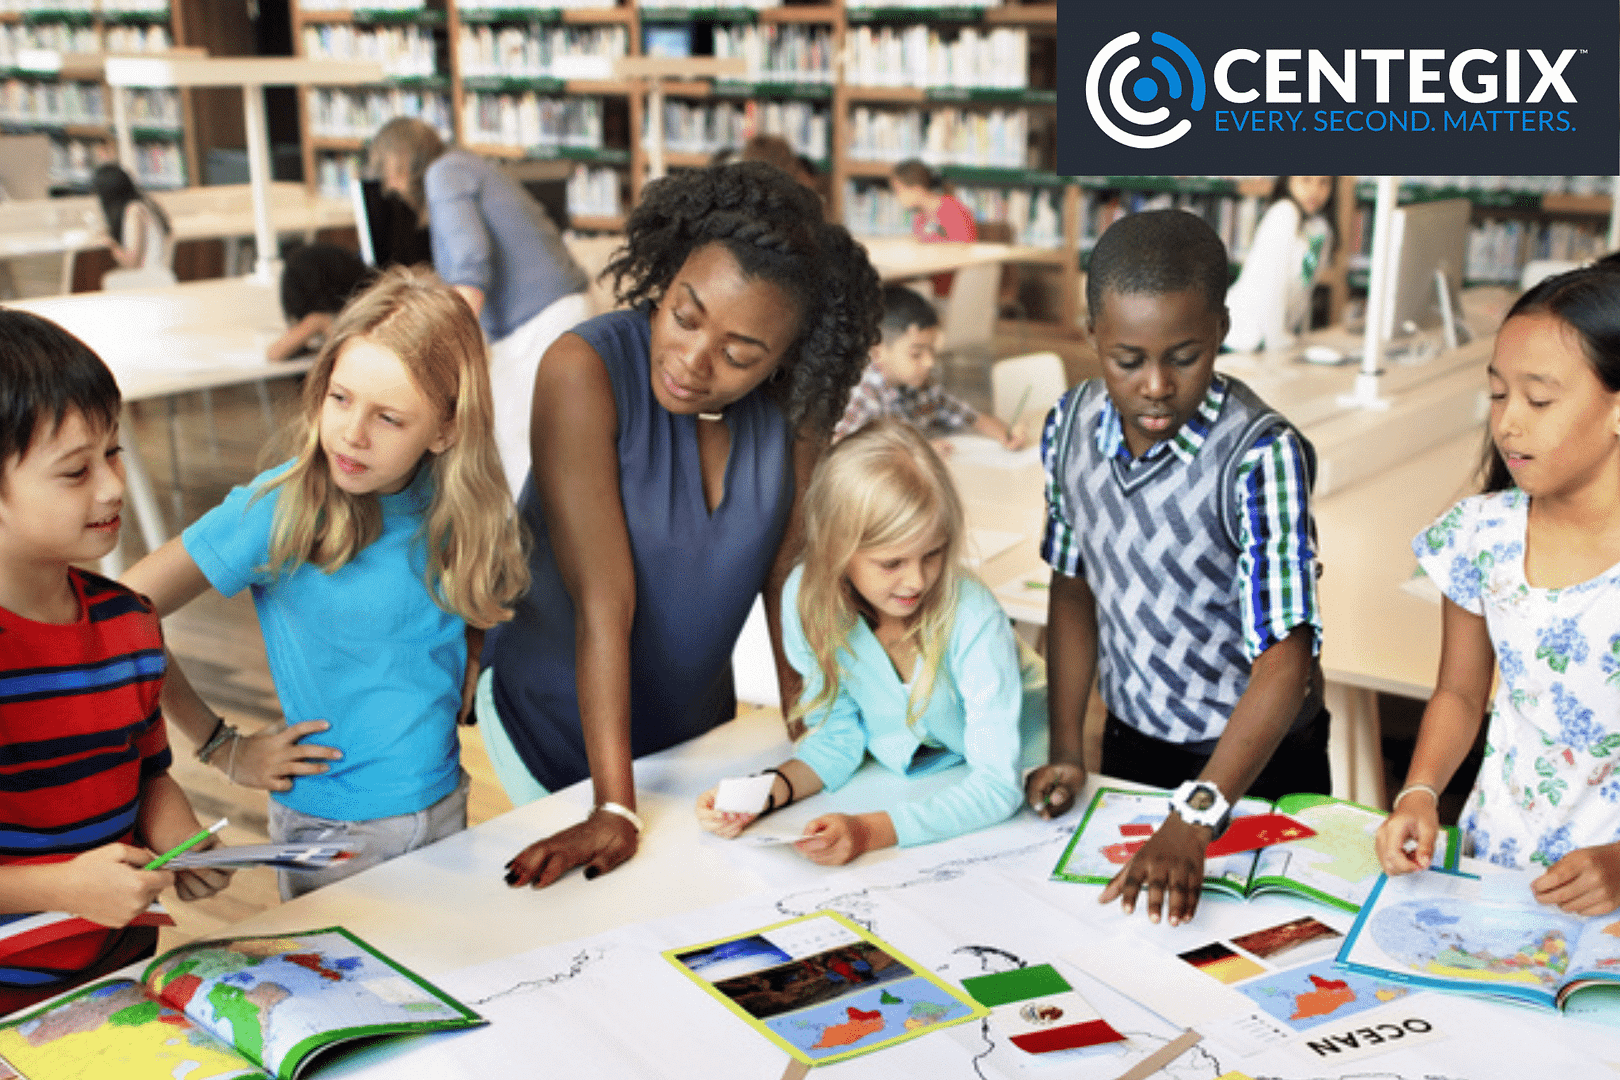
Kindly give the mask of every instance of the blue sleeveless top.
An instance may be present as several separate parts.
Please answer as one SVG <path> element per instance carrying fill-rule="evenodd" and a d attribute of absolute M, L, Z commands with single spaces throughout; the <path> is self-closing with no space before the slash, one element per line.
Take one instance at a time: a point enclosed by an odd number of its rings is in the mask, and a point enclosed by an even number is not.
<path fill-rule="evenodd" d="M 695 417 L 671 414 L 658 403 L 650 386 L 650 316 L 646 307 L 603 314 L 572 329 L 600 356 L 610 378 L 616 407 L 620 491 L 634 567 L 636 597 L 630 643 L 631 751 L 637 758 L 703 733 L 736 713 L 729 658 L 756 595 L 763 589 L 786 526 L 794 492 L 789 425 L 780 410 L 757 389 L 724 410 L 732 439 L 721 502 L 711 515 L 704 498 Z M 539 783 L 553 792 L 589 775 L 576 688 L 574 608 L 555 561 L 540 503 L 531 477 L 519 497 L 519 509 L 532 535 L 530 592 L 516 605 L 514 618 L 488 631 L 483 664 L 492 668 L 495 705 L 513 745 Z"/>

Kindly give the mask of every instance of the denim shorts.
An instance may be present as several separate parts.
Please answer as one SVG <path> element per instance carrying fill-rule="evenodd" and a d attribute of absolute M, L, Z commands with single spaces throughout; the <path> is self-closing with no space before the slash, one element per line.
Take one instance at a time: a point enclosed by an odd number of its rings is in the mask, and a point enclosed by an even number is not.
<path fill-rule="evenodd" d="M 466 829 L 470 776 L 462 769 L 457 789 L 423 811 L 363 821 L 343 821 L 310 816 L 290 808 L 273 798 L 269 800 L 269 835 L 273 842 L 320 842 L 353 841 L 364 846 L 357 855 L 330 869 L 316 872 L 277 870 L 282 900 L 289 900 Z"/>

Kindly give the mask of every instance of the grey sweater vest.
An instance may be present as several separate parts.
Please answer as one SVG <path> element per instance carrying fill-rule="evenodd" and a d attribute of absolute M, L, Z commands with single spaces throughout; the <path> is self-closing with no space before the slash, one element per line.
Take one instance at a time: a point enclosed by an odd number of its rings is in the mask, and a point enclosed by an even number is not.
<path fill-rule="evenodd" d="M 1069 392 L 1055 442 L 1056 479 L 1079 545 L 1082 572 L 1096 600 L 1100 691 L 1108 710 L 1141 733 L 1201 752 L 1211 752 L 1248 681 L 1251 664 L 1244 647 L 1242 609 L 1248 602 L 1238 568 L 1242 507 L 1235 477 L 1244 456 L 1259 440 L 1289 424 L 1239 380 L 1227 377 L 1227 392 L 1219 415 L 1191 463 L 1171 451 L 1148 463 L 1103 459 L 1097 447 L 1097 423 L 1108 393 L 1101 379 L 1093 379 Z M 1294 724 L 1316 716 L 1322 699 L 1313 689 Z M 1305 454 L 1308 475 L 1315 476 L 1311 444 L 1296 432 Z"/>

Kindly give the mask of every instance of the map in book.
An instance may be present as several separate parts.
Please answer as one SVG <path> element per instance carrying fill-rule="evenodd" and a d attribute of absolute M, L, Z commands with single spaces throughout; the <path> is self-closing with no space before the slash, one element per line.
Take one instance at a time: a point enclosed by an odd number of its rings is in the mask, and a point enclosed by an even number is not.
<path fill-rule="evenodd" d="M 248 1057 L 264 1062 L 271 1073 L 303 1043 L 331 1030 L 460 1018 L 461 1014 L 347 936 L 334 931 L 285 937 L 246 938 L 173 951 L 146 973 L 148 990 L 168 1005 L 189 1012 Z"/>
<path fill-rule="evenodd" d="M 182 1077 L 186 1080 L 222 1080 L 263 1075 L 208 1032 L 193 1025 L 182 1013 L 146 998 L 137 983 L 123 982 L 97 985 L 63 1007 L 0 1033 L 0 1080 L 23 1076 L 38 1080 L 60 1077 L 81 1080 L 135 1080 L 147 1077 Z"/>
<path fill-rule="evenodd" d="M 1404 902 L 1376 911 L 1366 930 L 1385 953 L 1417 971 L 1433 976 L 1466 978 L 1472 981 L 1510 983 L 1549 989 L 1556 988 L 1570 970 L 1571 943 L 1579 937 L 1588 920 L 1548 908 L 1538 912 L 1468 903 L 1456 897 L 1440 897 Z"/>

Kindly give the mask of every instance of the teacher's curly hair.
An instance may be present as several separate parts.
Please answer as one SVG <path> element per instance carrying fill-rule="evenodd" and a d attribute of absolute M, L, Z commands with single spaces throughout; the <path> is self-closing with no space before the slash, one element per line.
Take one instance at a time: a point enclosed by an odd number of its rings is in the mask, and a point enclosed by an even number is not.
<path fill-rule="evenodd" d="M 877 338 L 882 309 L 879 278 L 862 248 L 844 227 L 825 223 L 817 196 L 775 167 L 756 162 L 743 162 L 666 177 L 649 185 L 626 225 L 626 243 L 602 273 L 613 278 L 619 299 L 630 304 L 656 302 L 694 250 L 711 243 L 722 243 L 747 277 L 778 285 L 802 314 L 799 336 L 784 355 L 778 374 L 764 387 L 795 429 L 826 437 L 842 414 L 851 388 L 858 381 Z"/>

